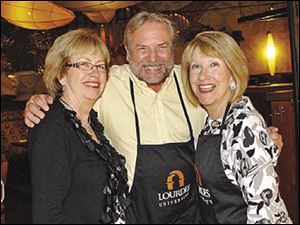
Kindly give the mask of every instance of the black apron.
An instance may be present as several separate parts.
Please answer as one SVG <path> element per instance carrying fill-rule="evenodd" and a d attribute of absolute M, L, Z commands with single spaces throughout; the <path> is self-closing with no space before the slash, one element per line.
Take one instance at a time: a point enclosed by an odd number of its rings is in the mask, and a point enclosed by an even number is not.
<path fill-rule="evenodd" d="M 221 124 L 221 130 L 219 135 L 205 135 L 201 131 L 198 141 L 195 159 L 195 163 L 197 167 L 197 173 L 199 201 L 201 216 L 201 222 L 205 224 L 245 224 L 247 219 L 247 206 L 242 196 L 241 190 L 228 179 L 224 171 L 222 164 L 220 153 L 222 138 L 222 134 L 226 117 L 230 107 L 228 105 Z"/>
<path fill-rule="evenodd" d="M 136 125 L 137 145 L 137 154 L 136 165 L 133 184 L 130 194 L 131 198 L 131 204 L 128 209 L 127 218 L 127 223 L 148 224 L 150 223 L 155 224 L 187 224 L 196 223 L 197 202 L 196 181 L 193 165 L 195 153 L 193 133 L 192 128 L 175 73 L 174 75 L 179 97 L 183 110 L 183 115 L 185 116 L 191 137 L 190 141 L 182 143 L 171 143 L 156 145 L 142 145 L 141 143 L 139 122 L 136 108 L 133 83 L 130 79 L 131 95 L 134 107 Z"/>

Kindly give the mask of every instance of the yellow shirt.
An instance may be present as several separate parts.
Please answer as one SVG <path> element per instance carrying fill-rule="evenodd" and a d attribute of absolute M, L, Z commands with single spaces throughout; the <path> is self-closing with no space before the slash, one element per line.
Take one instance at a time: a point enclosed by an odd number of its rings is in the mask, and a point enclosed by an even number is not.
<path fill-rule="evenodd" d="M 196 143 L 199 134 L 205 123 L 206 113 L 202 108 L 191 105 L 186 98 L 182 85 L 182 80 L 180 70 L 180 66 L 176 65 L 170 75 L 166 80 L 158 93 L 148 87 L 146 83 L 137 79 L 131 71 L 127 64 L 120 66 L 112 66 L 107 84 L 104 92 L 101 98 L 95 104 L 94 109 L 98 112 L 99 118 L 104 127 L 106 137 L 110 140 L 112 145 L 126 158 L 126 166 L 128 171 L 129 185 L 132 186 L 134 175 L 137 153 L 137 145 L 135 119 L 133 104 L 131 98 L 129 77 L 131 78 L 134 84 L 135 99 L 140 128 L 141 144 L 160 144 L 181 142 L 185 142 L 191 139 L 187 123 L 180 101 L 173 74 L 174 69 L 176 74 L 192 126 Z"/>

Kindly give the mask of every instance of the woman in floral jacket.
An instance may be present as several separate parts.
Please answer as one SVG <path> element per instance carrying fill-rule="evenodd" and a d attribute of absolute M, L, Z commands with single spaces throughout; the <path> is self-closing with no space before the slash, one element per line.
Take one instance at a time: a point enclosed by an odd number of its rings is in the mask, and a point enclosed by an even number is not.
<path fill-rule="evenodd" d="M 279 180 L 274 168 L 278 157 L 278 149 L 267 132 L 263 118 L 254 108 L 249 98 L 243 96 L 248 80 L 248 70 L 245 56 L 237 44 L 230 36 L 222 32 L 210 31 L 198 34 L 189 44 L 183 53 L 182 68 L 184 82 L 188 97 L 195 104 L 199 104 L 205 108 L 208 114 L 205 126 L 199 137 L 195 160 L 199 189 L 199 208 L 203 223 L 219 223 L 224 224 L 247 223 L 291 223 L 287 210 L 278 190 Z"/>

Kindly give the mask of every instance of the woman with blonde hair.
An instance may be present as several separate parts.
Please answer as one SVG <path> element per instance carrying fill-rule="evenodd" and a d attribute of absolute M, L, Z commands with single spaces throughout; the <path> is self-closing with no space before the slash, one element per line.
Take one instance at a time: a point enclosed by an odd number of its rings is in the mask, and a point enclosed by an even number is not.
<path fill-rule="evenodd" d="M 32 177 L 33 199 L 33 223 L 55 223 L 59 224 L 68 223 L 92 224 L 97 223 L 125 223 L 125 211 L 128 205 L 127 171 L 125 167 L 125 158 L 116 152 L 103 133 L 104 128 L 97 118 L 97 114 L 92 108 L 94 104 L 103 93 L 108 77 L 109 55 L 108 50 L 101 40 L 98 33 L 88 29 L 80 29 L 70 31 L 56 39 L 46 56 L 44 80 L 49 92 L 55 99 L 49 111 L 45 112 L 45 118 L 34 128 L 29 132 L 29 147 Z"/>
<path fill-rule="evenodd" d="M 248 80 L 248 72 L 246 59 L 244 54 L 232 37 L 225 33 L 216 31 L 201 32 L 189 43 L 182 56 L 182 65 L 183 81 L 189 100 L 195 105 L 200 104 L 208 113 L 205 125 L 199 136 L 195 159 L 199 198 L 199 207 L 203 223 L 213 224 L 218 223 L 225 224 L 248 223 L 292 223 L 278 189 L 278 176 L 274 169 L 278 156 L 278 149 L 270 137 L 265 127 L 265 123 L 261 115 L 256 111 L 248 97 L 243 96 Z"/>

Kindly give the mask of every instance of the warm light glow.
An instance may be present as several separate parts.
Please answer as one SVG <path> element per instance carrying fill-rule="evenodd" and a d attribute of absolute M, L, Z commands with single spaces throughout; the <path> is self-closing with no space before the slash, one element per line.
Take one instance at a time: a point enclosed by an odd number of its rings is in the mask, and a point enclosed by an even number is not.
<path fill-rule="evenodd" d="M 75 14 L 71 11 L 64 8 L 56 5 L 49 1 L 1 1 L 1 17 L 10 23 L 23 28 L 38 30 L 46 30 L 55 28 L 63 26 L 69 23 L 75 19 Z"/>
<path fill-rule="evenodd" d="M 84 12 L 85 15 L 91 20 L 95 23 L 109 23 L 113 18 L 115 14 L 115 10 L 105 10 L 107 11 L 90 12 Z"/>
<path fill-rule="evenodd" d="M 186 17 L 181 15 L 177 13 L 174 13 L 169 15 L 169 19 L 173 21 L 173 23 L 174 21 L 177 27 L 179 32 L 176 33 L 178 33 L 182 31 L 190 26 L 190 22 L 189 21 Z"/>
<path fill-rule="evenodd" d="M 121 8 L 123 8 L 134 5 L 142 1 L 53 1 L 57 4 L 69 9 L 76 11 L 95 12 L 109 10 L 115 10 Z"/>
<path fill-rule="evenodd" d="M 272 76 L 275 74 L 275 66 L 276 56 L 276 52 L 274 43 L 272 35 L 269 31 L 267 34 L 267 43 L 266 54 L 268 62 L 269 71 Z"/>

